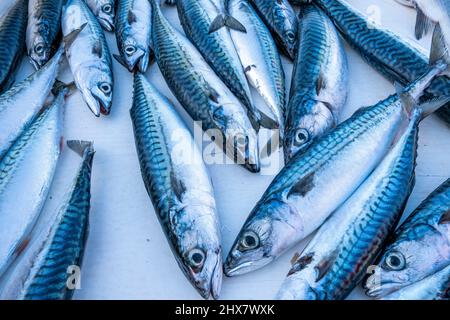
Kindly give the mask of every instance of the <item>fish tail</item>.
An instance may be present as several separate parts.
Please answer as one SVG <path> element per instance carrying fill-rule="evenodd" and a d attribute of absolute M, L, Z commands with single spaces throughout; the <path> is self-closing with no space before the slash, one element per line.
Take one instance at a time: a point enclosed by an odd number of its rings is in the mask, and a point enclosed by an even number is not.
<path fill-rule="evenodd" d="M 82 157 L 87 153 L 93 153 L 94 151 L 93 146 L 93 142 L 91 141 L 77 140 L 68 140 L 67 143 L 68 147 Z"/>
<path fill-rule="evenodd" d="M 220 14 L 215 18 L 211 24 L 209 29 L 209 33 L 212 33 L 220 29 L 225 26 L 231 29 L 245 33 L 247 32 L 245 27 L 238 20 L 231 16 L 227 14 Z"/>

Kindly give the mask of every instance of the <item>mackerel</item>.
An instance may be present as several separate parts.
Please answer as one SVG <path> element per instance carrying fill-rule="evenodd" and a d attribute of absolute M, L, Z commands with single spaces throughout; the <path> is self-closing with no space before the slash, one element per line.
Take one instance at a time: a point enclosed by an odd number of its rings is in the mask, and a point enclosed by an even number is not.
<path fill-rule="evenodd" d="M 6 92 L 0 95 L 0 160 L 16 140 L 37 116 L 42 108 L 55 82 L 63 55 L 64 49 L 60 48 L 53 58 L 42 68 L 20 82 L 16 84 Z"/>
<path fill-rule="evenodd" d="M 236 162 L 243 165 L 252 172 L 258 172 L 260 168 L 257 134 L 246 114 L 246 110 L 239 101 L 221 81 L 201 55 L 188 39 L 170 25 L 163 15 L 159 6 L 155 0 L 151 0 L 153 21 L 152 43 L 158 65 L 170 89 L 194 121 L 201 121 L 203 130 L 210 134 L 214 131 L 215 143 L 226 152 L 228 156 Z M 223 138 L 225 138 L 225 146 L 223 146 Z"/>
<path fill-rule="evenodd" d="M 25 43 L 27 23 L 28 7 L 28 0 L 17 0 L 13 6 L 0 18 L 0 94 L 6 90 L 13 84 L 16 71 L 17 71 L 20 61 L 25 50 Z"/>
<path fill-rule="evenodd" d="M 64 0 L 29 0 L 28 7 L 28 22 L 26 34 L 26 43 L 28 55 L 32 64 L 36 70 L 45 65 L 57 50 L 59 46 L 59 42 L 61 34 L 61 14 Z"/>
<path fill-rule="evenodd" d="M 299 42 L 293 70 L 288 108 L 286 119 L 286 136 L 284 142 L 285 161 L 291 159 L 294 154 L 307 148 L 315 140 L 337 125 L 348 95 L 348 66 L 346 54 L 341 40 L 333 24 L 325 14 L 314 5 L 303 5 L 301 9 L 299 19 Z"/>
<path fill-rule="evenodd" d="M 220 293 L 222 277 L 222 263 L 219 226 L 213 190 L 209 177 L 200 152 L 195 143 L 191 134 L 176 112 L 173 105 L 150 84 L 142 74 L 134 74 L 134 85 L 133 104 L 130 113 L 133 124 L 136 146 L 143 180 L 156 212 L 179 266 L 185 275 L 202 296 L 207 299 L 211 296 L 216 299 Z"/>
<path fill-rule="evenodd" d="M 114 30 L 115 12 L 116 0 L 84 0 L 88 6 L 99 22 L 103 29 L 110 32 Z"/>

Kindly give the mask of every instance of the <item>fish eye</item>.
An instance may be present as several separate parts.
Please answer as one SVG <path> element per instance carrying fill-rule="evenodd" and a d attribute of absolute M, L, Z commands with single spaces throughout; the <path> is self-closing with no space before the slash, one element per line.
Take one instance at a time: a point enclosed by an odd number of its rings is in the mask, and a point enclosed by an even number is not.
<path fill-rule="evenodd" d="M 104 93 L 107 94 L 111 93 L 112 89 L 111 90 L 111 85 L 108 83 L 101 83 L 99 86 L 100 90 Z"/>
<path fill-rule="evenodd" d="M 110 4 L 106 4 L 102 7 L 102 11 L 107 14 L 110 14 L 112 11 L 112 6 Z"/>
<path fill-rule="evenodd" d="M 188 260 L 190 265 L 195 268 L 199 268 L 203 266 L 205 259 L 205 254 L 202 250 L 195 248 L 190 251 L 188 255 Z"/>
<path fill-rule="evenodd" d="M 34 50 L 37 54 L 42 54 L 44 51 L 44 47 L 43 43 L 39 43 L 35 45 Z"/>
<path fill-rule="evenodd" d="M 304 129 L 305 128 L 301 128 L 297 130 L 295 134 L 295 142 L 294 140 L 295 145 L 299 146 L 305 144 L 309 139 L 309 134 L 308 130 Z"/>
<path fill-rule="evenodd" d="M 255 232 L 251 231 L 246 231 L 248 232 L 245 232 L 241 240 L 241 242 L 240 244 L 242 249 L 247 250 L 249 250 L 257 248 L 259 245 L 259 241 L 260 243 L 259 237 Z"/>
<path fill-rule="evenodd" d="M 125 48 L 125 53 L 129 56 L 133 55 L 136 51 L 136 50 L 135 46 L 131 45 L 127 45 Z"/>
<path fill-rule="evenodd" d="M 289 30 L 286 34 L 287 37 L 290 42 L 291 42 L 295 40 L 295 36 L 294 32 L 290 31 Z"/>
<path fill-rule="evenodd" d="M 388 254 L 385 260 L 385 265 L 386 265 L 388 269 L 395 271 L 399 271 L 405 268 L 406 264 L 405 258 L 404 257 L 401 253 L 394 251 Z"/>

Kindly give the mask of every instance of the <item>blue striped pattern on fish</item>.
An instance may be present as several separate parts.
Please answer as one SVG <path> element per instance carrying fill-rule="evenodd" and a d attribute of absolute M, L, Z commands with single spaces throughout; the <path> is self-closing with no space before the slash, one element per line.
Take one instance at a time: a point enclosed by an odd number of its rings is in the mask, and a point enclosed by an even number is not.
<path fill-rule="evenodd" d="M 355 11 L 347 4 L 343 1 L 339 0 L 314 0 L 315 3 L 321 7 L 332 20 L 347 42 L 372 66 L 386 77 L 392 81 L 396 81 L 405 85 L 417 79 L 428 70 L 429 66 L 427 57 L 398 36 L 387 30 L 372 25 L 362 14 Z M 450 95 L 450 79 L 443 77 L 434 80 L 427 92 L 434 96 Z M 437 112 L 439 116 L 450 123 L 450 105 L 448 104 Z"/>
<path fill-rule="evenodd" d="M 28 22 L 26 36 L 26 42 L 28 55 L 33 66 L 38 69 L 45 65 L 55 52 L 59 46 L 58 41 L 61 35 L 61 14 L 64 0 L 29 0 L 28 17 Z"/>
<path fill-rule="evenodd" d="M 296 14 L 294 10 L 287 0 L 249 0 L 251 2 L 259 13 L 262 19 L 271 31 L 274 38 L 277 42 L 281 51 L 293 60 L 295 56 L 297 38 L 298 22 Z"/>
<path fill-rule="evenodd" d="M 91 142 L 77 141 L 68 141 L 69 147 L 73 149 L 83 157 L 75 178 L 67 201 L 61 208 L 52 230 L 43 250 L 37 260 L 32 270 L 32 275 L 25 283 L 25 287 L 22 298 L 28 300 L 55 300 L 70 299 L 75 291 L 68 287 L 69 279 L 68 269 L 75 266 L 81 268 L 86 243 L 88 235 L 91 191 L 91 177 L 93 157 L 95 153 Z"/>
<path fill-rule="evenodd" d="M 151 85 L 142 74 L 134 74 L 134 84 L 133 105 L 130 111 L 130 115 L 133 123 L 136 147 L 143 180 L 159 220 L 180 268 L 191 283 L 206 300 L 210 297 L 217 298 L 220 293 L 222 277 L 222 263 L 219 225 L 216 213 L 213 189 L 200 153 L 191 134 L 176 112 L 172 104 Z"/>
<path fill-rule="evenodd" d="M 28 0 L 17 0 L 16 2 L 5 15 L 0 18 L 0 94 L 10 87 L 14 80 L 14 76 L 23 54 L 25 50 L 25 42 L 27 22 L 28 6 Z"/>
<path fill-rule="evenodd" d="M 403 210 L 414 185 L 414 170 L 416 162 L 416 157 L 418 133 L 418 124 L 421 118 L 421 112 L 416 110 L 412 116 L 411 122 L 394 146 L 374 171 L 346 202 L 334 212 L 330 218 L 323 224 L 317 233 L 293 264 L 284 283 L 279 291 L 278 298 L 282 299 L 319 300 L 341 300 L 347 297 L 365 274 L 368 266 L 377 255 L 383 243 L 394 227 Z"/>
<path fill-rule="evenodd" d="M 367 281 L 366 285 L 368 295 L 379 298 L 417 282 L 437 272 L 450 265 L 450 179 L 448 179 L 425 199 L 402 224 L 391 237 L 378 263 L 378 267 L 373 274 Z"/>
<path fill-rule="evenodd" d="M 299 46 L 294 63 L 290 92 L 290 97 L 286 119 L 286 136 L 284 142 L 285 161 L 289 160 L 296 153 L 306 148 L 316 139 L 338 124 L 340 115 L 346 101 L 348 90 L 348 71 L 347 58 L 340 38 L 334 26 L 327 16 L 314 5 L 306 5 L 301 7 L 299 19 Z"/>

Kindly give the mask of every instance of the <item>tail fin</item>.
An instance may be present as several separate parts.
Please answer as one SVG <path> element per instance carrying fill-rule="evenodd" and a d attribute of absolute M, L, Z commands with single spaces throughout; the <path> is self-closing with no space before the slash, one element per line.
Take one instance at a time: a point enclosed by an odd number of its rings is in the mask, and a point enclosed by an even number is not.
<path fill-rule="evenodd" d="M 211 24 L 209 29 L 209 33 L 212 33 L 216 31 L 225 26 L 229 27 L 231 29 L 242 32 L 246 33 L 247 32 L 245 27 L 236 19 L 229 15 L 223 14 L 219 14 L 214 20 Z"/>
<path fill-rule="evenodd" d="M 82 157 L 83 157 L 86 152 L 90 153 L 94 151 L 93 147 L 93 143 L 92 141 L 74 140 L 68 140 L 67 143 L 68 147 Z"/>
<path fill-rule="evenodd" d="M 437 24 L 434 31 L 432 41 L 430 56 L 430 65 L 435 65 L 442 61 L 447 65 L 445 69 L 441 74 L 446 76 L 450 78 L 450 57 L 449 48 L 448 48 L 441 28 L 439 24 Z"/>

